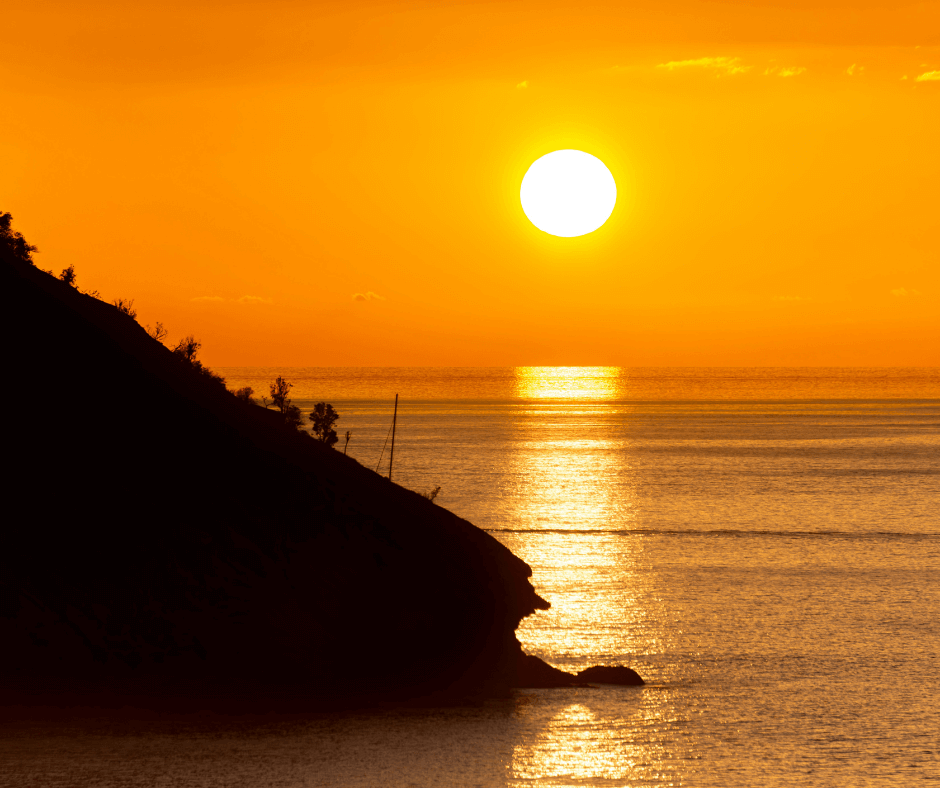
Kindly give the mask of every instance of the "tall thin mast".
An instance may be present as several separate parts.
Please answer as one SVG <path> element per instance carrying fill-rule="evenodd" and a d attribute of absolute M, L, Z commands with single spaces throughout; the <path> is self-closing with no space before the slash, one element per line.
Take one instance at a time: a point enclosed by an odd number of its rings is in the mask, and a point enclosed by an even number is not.
<path fill-rule="evenodd" d="M 393 417 L 392 435 L 389 470 L 389 479 L 391 482 L 392 474 L 392 468 L 394 455 L 395 435 L 397 416 L 398 393 L 395 394 L 395 405 Z"/>

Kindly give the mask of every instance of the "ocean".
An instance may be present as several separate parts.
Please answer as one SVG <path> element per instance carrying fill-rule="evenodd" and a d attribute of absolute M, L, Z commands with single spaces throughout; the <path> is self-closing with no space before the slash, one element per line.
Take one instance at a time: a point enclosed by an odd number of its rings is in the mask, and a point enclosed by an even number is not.
<path fill-rule="evenodd" d="M 392 479 L 425 494 L 439 487 L 436 502 L 488 531 L 533 567 L 533 585 L 552 607 L 525 620 L 517 632 L 525 650 L 564 670 L 609 664 L 629 664 L 647 680 L 647 686 L 514 691 L 512 696 L 458 708 L 395 709 L 283 719 L 203 718 L 112 720 L 86 715 L 70 724 L 33 721 L 0 726 L 0 786 L 449 786 L 852 786 L 940 784 L 940 369 L 638 369 L 608 368 L 220 368 L 230 388 L 251 385 L 260 396 L 279 374 L 293 384 L 292 396 L 305 413 L 322 400 L 340 413 L 337 449 L 388 475 L 394 397 L 399 396 Z"/>

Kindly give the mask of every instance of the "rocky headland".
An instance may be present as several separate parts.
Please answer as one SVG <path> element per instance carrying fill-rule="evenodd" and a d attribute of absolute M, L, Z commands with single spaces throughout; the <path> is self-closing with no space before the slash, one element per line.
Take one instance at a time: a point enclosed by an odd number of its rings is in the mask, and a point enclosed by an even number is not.
<path fill-rule="evenodd" d="M 524 617 L 548 606 L 530 584 L 531 569 L 490 535 L 412 491 L 404 489 L 286 424 L 280 413 L 240 400 L 217 379 L 184 361 L 148 334 L 132 317 L 0 248 L 6 350 L 4 516 L 0 541 L 0 704 L 134 706 L 175 709 L 304 710 L 491 694 L 522 686 L 561 686 L 584 682 L 523 653 L 514 631 Z"/>

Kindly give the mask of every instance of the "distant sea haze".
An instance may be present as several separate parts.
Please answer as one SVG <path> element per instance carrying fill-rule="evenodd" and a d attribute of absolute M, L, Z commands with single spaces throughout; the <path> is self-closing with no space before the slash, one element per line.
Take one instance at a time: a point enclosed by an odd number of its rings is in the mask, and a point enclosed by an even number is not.
<path fill-rule="evenodd" d="M 648 368 L 596 367 L 224 367 L 216 369 L 226 377 L 232 389 L 248 384 L 262 394 L 278 374 L 294 383 L 293 395 L 298 401 L 326 399 L 340 401 L 393 399 L 396 392 L 406 400 L 444 400 L 563 399 L 676 401 L 830 399 L 940 399 L 940 368 L 854 368 L 652 367 Z"/>
<path fill-rule="evenodd" d="M 0 752 L 15 771 L 53 786 L 61 775 L 78 775 L 69 785 L 97 785 L 84 764 L 108 762 L 116 784 L 149 785 L 158 772 L 167 784 L 394 786 L 426 785 L 525 786 L 910 786 L 940 776 L 940 677 L 940 369 L 303 368 L 220 368 L 230 388 L 250 386 L 261 396 L 278 374 L 294 384 L 292 394 L 306 415 L 318 400 L 338 409 L 339 451 L 349 430 L 348 452 L 363 464 L 387 475 L 394 394 L 399 394 L 393 481 L 422 493 L 440 487 L 436 502 L 490 532 L 532 567 L 534 589 L 553 606 L 524 620 L 517 633 L 526 651 L 572 672 L 591 665 L 630 665 L 647 680 L 645 687 L 528 690 L 468 707 L 369 711 L 275 722 L 143 723 L 137 728 L 66 731 L 38 728 Z"/>

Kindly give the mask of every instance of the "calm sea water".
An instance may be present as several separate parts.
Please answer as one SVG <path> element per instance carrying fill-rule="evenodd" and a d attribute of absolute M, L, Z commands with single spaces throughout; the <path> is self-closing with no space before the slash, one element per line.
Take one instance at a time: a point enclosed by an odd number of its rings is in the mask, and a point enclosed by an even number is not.
<path fill-rule="evenodd" d="M 393 479 L 419 492 L 441 487 L 437 502 L 486 529 L 532 566 L 534 587 L 553 607 L 526 620 L 518 632 L 525 649 L 562 668 L 576 670 L 592 664 L 630 664 L 649 681 L 646 687 L 517 691 L 512 697 L 463 708 L 373 712 L 282 720 L 196 719 L 118 724 L 86 718 L 69 725 L 15 722 L 0 728 L 0 785 L 109 786 L 778 786 L 910 785 L 940 782 L 940 369 L 673 369 L 561 368 L 471 369 L 229 369 L 221 369 L 231 387 L 250 385 L 261 393 L 279 373 L 294 383 L 295 402 L 305 410 L 326 400 L 339 410 L 338 433 L 351 432 L 348 454 L 387 475 L 393 395 L 400 394 Z"/>

